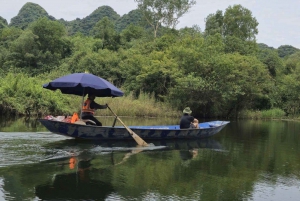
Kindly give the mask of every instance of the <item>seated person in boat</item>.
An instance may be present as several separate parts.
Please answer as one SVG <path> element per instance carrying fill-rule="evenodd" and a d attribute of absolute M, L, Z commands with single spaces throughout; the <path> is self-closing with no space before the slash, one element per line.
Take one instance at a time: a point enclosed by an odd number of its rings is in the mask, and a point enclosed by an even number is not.
<path fill-rule="evenodd" d="M 188 107 L 186 107 L 183 111 L 183 115 L 180 120 L 180 129 L 197 128 L 199 128 L 198 121 L 197 119 L 192 116 L 191 117 L 192 110 Z"/>
<path fill-rule="evenodd" d="M 102 105 L 98 104 L 94 101 L 95 97 L 95 95 L 93 94 L 89 94 L 87 99 L 84 103 L 82 109 L 82 119 L 89 119 L 95 122 L 97 126 L 102 126 L 102 123 L 99 121 L 94 117 L 94 112 L 95 114 L 96 109 L 106 109 L 107 107 L 107 105 Z"/>

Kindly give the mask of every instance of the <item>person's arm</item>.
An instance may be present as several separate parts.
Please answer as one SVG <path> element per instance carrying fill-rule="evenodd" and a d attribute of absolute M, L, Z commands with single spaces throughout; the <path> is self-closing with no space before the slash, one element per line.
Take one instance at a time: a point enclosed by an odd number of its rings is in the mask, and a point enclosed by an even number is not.
<path fill-rule="evenodd" d="M 188 119 L 191 123 L 193 122 L 195 118 L 193 116 L 189 116 Z"/>
<path fill-rule="evenodd" d="M 98 104 L 94 101 L 92 101 L 90 105 L 91 109 L 106 109 L 107 107 L 107 105 L 102 105 Z"/>

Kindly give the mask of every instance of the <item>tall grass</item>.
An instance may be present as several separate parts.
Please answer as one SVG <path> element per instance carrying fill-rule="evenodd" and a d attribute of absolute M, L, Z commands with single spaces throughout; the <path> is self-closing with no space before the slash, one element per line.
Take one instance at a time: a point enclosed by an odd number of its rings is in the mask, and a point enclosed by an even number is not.
<path fill-rule="evenodd" d="M 29 77 L 23 74 L 9 74 L 0 79 L 0 108 L 2 114 L 25 115 L 29 107 L 31 111 L 31 115 L 67 115 L 67 114 L 71 115 L 75 112 L 79 112 L 82 104 L 82 97 L 73 95 L 67 95 L 63 94 L 58 90 L 54 91 L 43 89 L 42 85 L 48 80 L 40 77 Z M 178 111 L 174 110 L 168 103 L 161 103 L 156 101 L 153 95 L 141 92 L 139 97 L 135 97 L 131 94 L 123 97 L 111 98 L 107 97 L 103 98 L 96 98 L 95 101 L 99 104 L 108 104 L 113 111 L 119 116 L 136 116 L 159 117 L 177 117 L 182 114 Z M 97 110 L 95 115 L 108 116 L 113 116 L 109 109 L 104 110 Z"/>
<path fill-rule="evenodd" d="M 242 111 L 239 115 L 239 118 L 243 118 L 258 119 L 279 119 L 286 118 L 286 113 L 282 110 L 278 108 L 272 108 L 274 109 L 267 110 L 263 110 L 261 111 L 257 110 L 253 111 L 247 110 Z"/>
<path fill-rule="evenodd" d="M 162 103 L 156 101 L 153 95 L 141 92 L 138 98 L 134 97 L 131 93 L 128 95 L 121 97 L 111 98 L 107 97 L 99 98 L 99 97 L 95 99 L 95 102 L 102 105 L 107 103 L 113 111 L 115 113 L 119 116 L 127 116 L 150 117 L 177 117 L 181 115 L 181 112 L 175 110 L 167 103 Z M 96 116 L 111 116 L 113 115 L 109 109 L 102 109 L 96 111 Z M 82 102 L 82 98 L 77 97 L 74 105 L 73 106 L 76 111 L 80 113 L 80 107 Z"/>

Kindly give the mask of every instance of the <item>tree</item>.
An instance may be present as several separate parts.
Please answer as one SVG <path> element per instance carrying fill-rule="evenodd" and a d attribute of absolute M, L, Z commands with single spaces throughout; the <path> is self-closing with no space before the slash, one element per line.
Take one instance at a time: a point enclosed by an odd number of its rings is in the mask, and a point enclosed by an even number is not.
<path fill-rule="evenodd" d="M 39 54 L 35 57 L 37 59 L 31 59 L 31 66 L 35 68 L 36 72 L 34 73 L 46 72 L 58 66 L 61 59 L 69 55 L 71 51 L 69 42 L 66 38 L 66 31 L 64 26 L 58 22 L 49 20 L 45 17 L 39 19 L 31 24 L 28 29 L 37 37 L 33 37 L 30 33 L 26 35 L 19 40 L 19 42 L 25 44 L 25 42 L 29 43 L 29 37 L 30 39 L 34 38 L 34 46 L 38 49 L 34 52 Z M 17 49 L 21 50 L 23 45 L 16 45 Z M 27 52 L 22 51 L 20 51 L 25 54 Z"/>
<path fill-rule="evenodd" d="M 245 8 L 240 5 L 234 5 L 233 7 L 229 6 L 226 10 L 224 15 L 223 26 L 223 35 L 226 36 L 234 36 L 239 38 L 243 40 L 255 40 L 255 35 L 259 33 L 257 27 L 259 23 L 257 22 L 256 18 L 252 16 L 252 12 L 249 10 Z"/>
<path fill-rule="evenodd" d="M 217 33 L 223 34 L 223 21 L 224 17 L 222 11 L 219 10 L 215 13 L 217 14 L 209 14 L 207 18 L 205 20 L 205 35 L 213 35 Z"/>
<path fill-rule="evenodd" d="M 114 23 L 114 22 L 120 18 L 120 16 L 109 6 L 101 6 L 90 14 L 90 15 L 80 20 L 80 27 L 77 28 L 80 28 L 75 31 L 76 30 L 73 30 L 75 34 L 78 30 L 86 35 L 88 35 L 93 28 L 98 22 L 106 17 L 107 18 Z"/>
<path fill-rule="evenodd" d="M 126 27 L 126 28 L 122 30 L 121 34 L 120 34 L 122 38 L 125 42 L 130 42 L 132 40 L 141 38 L 145 33 L 144 34 L 144 29 L 142 27 L 131 24 L 130 25 Z"/>
<path fill-rule="evenodd" d="M 3 18 L 0 16 L 0 31 L 3 27 L 4 28 L 8 26 L 7 20 Z"/>
<path fill-rule="evenodd" d="M 258 32 L 257 25 L 258 27 L 258 23 L 252 15 L 251 11 L 245 8 L 240 5 L 234 5 L 233 7 L 229 6 L 226 10 L 223 17 L 223 12 L 219 10 L 214 14 L 209 14 L 205 21 L 206 21 L 205 36 L 213 35 L 218 33 L 222 35 L 225 45 L 225 53 L 232 53 L 237 52 L 243 55 L 251 55 L 256 54 L 257 50 L 256 39 L 255 41 L 255 36 Z"/>
<path fill-rule="evenodd" d="M 103 44 L 103 49 L 117 50 L 120 44 L 120 35 L 116 33 L 115 29 L 114 28 L 114 23 L 107 17 L 105 17 L 99 21 L 92 30 L 91 33 L 95 38 L 98 38 L 102 40 Z"/>
<path fill-rule="evenodd" d="M 25 30 L 22 35 L 13 42 L 10 49 L 11 49 L 11 58 L 10 62 L 15 66 L 21 68 L 27 68 L 28 71 L 31 72 L 33 71 L 32 67 L 37 67 L 36 64 L 37 56 L 39 51 L 38 48 L 38 44 L 34 41 L 37 40 L 37 36 L 33 34 L 31 30 Z"/>
<path fill-rule="evenodd" d="M 178 19 L 188 12 L 188 11 L 192 6 L 196 4 L 196 0 L 134 0 L 138 3 L 138 7 L 142 12 L 149 25 L 153 28 L 154 32 L 154 37 L 156 37 L 157 33 L 158 30 L 161 25 L 164 25 L 170 28 L 175 28 L 179 21 Z"/>
<path fill-rule="evenodd" d="M 255 41 L 255 36 L 258 32 L 257 25 L 258 27 L 258 23 L 255 17 L 252 16 L 252 12 L 245 8 L 240 5 L 234 5 L 233 7 L 229 6 L 226 10 L 223 17 L 222 11 L 218 10 L 215 14 L 211 14 L 206 18 L 206 22 L 205 35 L 213 35 L 216 33 L 220 33 L 223 37 L 232 36 L 236 37 L 244 41 Z"/>
<path fill-rule="evenodd" d="M 265 49 L 260 49 L 258 53 L 257 58 L 266 65 L 268 69 L 271 76 L 276 77 L 278 72 L 282 72 L 283 70 L 283 66 L 284 66 L 282 61 L 275 50 L 264 48 Z"/>
<path fill-rule="evenodd" d="M 137 9 L 131 11 L 127 14 L 125 14 L 120 18 L 116 21 L 115 26 L 116 31 L 119 33 L 121 32 L 130 25 L 142 26 L 147 24 L 146 23 L 142 21 L 143 15 L 141 11 Z"/>
<path fill-rule="evenodd" d="M 32 23 L 29 27 L 30 30 L 37 36 L 38 36 L 36 41 L 39 45 L 40 50 L 43 52 L 50 51 L 52 54 L 57 53 L 62 54 L 63 52 L 63 44 L 64 46 L 63 40 L 62 40 L 65 35 L 66 37 L 66 30 L 64 26 L 58 22 L 48 20 L 48 19 L 44 17 Z"/>
<path fill-rule="evenodd" d="M 223 41 L 224 41 L 225 47 L 225 53 L 234 53 L 236 52 L 242 55 L 253 55 L 257 53 L 258 49 L 257 45 L 255 41 L 242 40 L 242 39 L 235 36 L 226 36 Z"/>
<path fill-rule="evenodd" d="M 293 54 L 300 51 L 300 49 L 298 49 L 290 45 L 283 45 L 279 47 L 278 48 L 278 53 L 279 57 L 283 58 L 285 57 Z"/>

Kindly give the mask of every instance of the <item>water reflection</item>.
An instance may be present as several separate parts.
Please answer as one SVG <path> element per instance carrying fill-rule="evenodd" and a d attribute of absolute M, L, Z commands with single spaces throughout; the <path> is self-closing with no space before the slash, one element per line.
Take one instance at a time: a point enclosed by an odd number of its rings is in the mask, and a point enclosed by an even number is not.
<path fill-rule="evenodd" d="M 35 186 L 35 193 L 41 200 L 62 200 L 66 199 L 73 200 L 80 200 L 84 199 L 95 200 L 104 200 L 109 197 L 113 200 L 122 198 L 125 199 L 132 196 L 135 197 L 144 192 L 143 183 L 143 179 L 147 178 L 148 181 L 154 182 L 160 174 L 153 175 L 151 169 L 162 169 L 162 174 L 165 170 L 177 167 L 188 167 L 191 160 L 197 160 L 199 150 L 222 150 L 222 146 L 218 141 L 211 139 L 176 141 L 153 141 L 152 143 L 163 149 L 155 149 L 136 146 L 134 142 L 129 141 L 125 142 L 115 142 L 111 141 L 101 142 L 94 142 L 84 141 L 79 143 L 76 140 L 71 139 L 62 141 L 49 143 L 44 148 L 60 149 L 65 147 L 72 148 L 72 152 L 73 156 L 66 158 L 58 158 L 52 157 L 52 159 L 45 160 L 42 164 L 57 165 L 62 172 L 55 174 L 48 182 L 39 184 Z M 133 195 L 127 192 L 139 187 L 143 187 Z M 141 178 L 136 181 L 132 180 L 134 177 Z M 147 189 L 151 191 L 157 189 L 151 187 Z M 175 176 L 170 173 L 169 178 Z M 179 180 L 177 184 L 181 185 Z M 124 189 L 127 189 L 124 193 Z"/>
<path fill-rule="evenodd" d="M 52 182 L 44 184 L 37 185 L 35 188 L 35 194 L 39 199 L 46 200 L 104 200 L 110 194 L 115 191 L 114 187 L 111 183 L 91 178 L 89 177 L 90 172 L 89 168 L 91 167 L 89 162 L 80 161 L 78 165 L 78 171 L 71 173 L 54 175 Z M 102 174 L 99 171 L 98 174 Z"/>
<path fill-rule="evenodd" d="M 269 121 L 243 121 L 231 123 L 219 134 L 210 138 L 198 140 L 173 140 L 159 141 L 155 140 L 148 142 L 155 144 L 155 148 L 138 148 L 133 140 L 123 141 L 106 141 L 100 142 L 80 141 L 45 132 L 34 133 L 24 132 L 10 132 L 0 133 L 0 191 L 0 199 L 7 200 L 162 200 L 251 200 L 259 201 L 280 200 L 287 198 L 293 201 L 299 199 L 300 171 L 300 163 L 298 159 L 300 136 L 298 132 L 300 128 L 300 123 L 295 122 Z"/>
<path fill-rule="evenodd" d="M 36 118 L 32 118 L 28 117 L 21 118 L 3 117 L 4 116 L 0 117 L 0 131 L 3 132 L 32 132 L 43 131 L 47 131 L 40 123 Z"/>
<path fill-rule="evenodd" d="M 197 160 L 197 157 L 193 157 L 193 150 L 218 150 L 223 148 L 219 142 L 213 139 L 169 141 L 162 141 L 156 140 L 149 142 L 155 144 L 155 147 L 140 147 L 132 140 L 120 142 L 121 141 L 80 141 L 49 133 L 33 133 L 11 132 L 9 133 L 1 133 L 0 137 L 1 145 L 0 176 L 2 178 L 2 183 L 1 189 L 4 193 L 3 199 L 8 200 L 31 200 L 35 199 L 50 200 L 83 200 L 87 199 L 98 200 L 102 200 L 109 197 L 112 200 L 121 198 L 126 200 L 128 196 L 133 199 L 144 193 L 158 190 L 156 185 L 151 184 L 164 175 L 174 180 L 172 171 L 175 171 L 175 175 L 179 174 L 178 170 L 182 167 L 191 167 L 187 161 Z M 182 157 L 181 151 L 192 155 L 188 158 Z M 144 181 L 151 182 L 145 185 Z M 132 190 L 138 187 L 136 192 Z M 137 181 L 132 179 L 137 177 Z"/>

